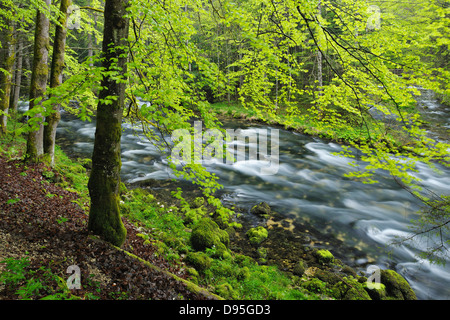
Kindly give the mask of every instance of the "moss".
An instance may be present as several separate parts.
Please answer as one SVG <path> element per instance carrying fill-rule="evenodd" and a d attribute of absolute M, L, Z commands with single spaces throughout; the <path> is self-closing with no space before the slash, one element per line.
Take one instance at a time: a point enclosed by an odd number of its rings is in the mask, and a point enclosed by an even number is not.
<path fill-rule="evenodd" d="M 271 211 L 271 209 L 269 205 L 265 202 L 262 202 L 252 207 L 250 211 L 253 214 L 260 216 L 267 217 L 270 215 Z"/>
<path fill-rule="evenodd" d="M 243 280 L 248 279 L 251 275 L 250 269 L 246 266 L 241 268 L 240 268 L 236 276 L 238 280 Z"/>
<path fill-rule="evenodd" d="M 92 169 L 92 160 L 89 158 L 77 158 L 77 162 L 86 169 Z"/>
<path fill-rule="evenodd" d="M 246 234 L 247 235 L 249 239 L 252 244 L 257 245 L 263 242 L 268 236 L 268 231 L 264 227 L 260 226 L 257 227 L 249 229 Z"/>
<path fill-rule="evenodd" d="M 340 276 L 331 271 L 320 269 L 319 269 L 315 272 L 314 276 L 331 286 L 336 284 L 340 281 L 342 280 Z"/>
<path fill-rule="evenodd" d="M 314 293 L 325 293 L 326 289 L 326 283 L 316 278 L 313 278 L 307 281 L 302 284 L 302 287 L 308 291 Z"/>
<path fill-rule="evenodd" d="M 195 208 L 199 208 L 205 204 L 205 199 L 202 197 L 196 197 L 192 202 L 192 207 Z"/>
<path fill-rule="evenodd" d="M 202 272 L 210 268 L 211 267 L 212 259 L 202 252 L 189 252 L 186 257 L 186 262 L 191 265 L 197 270 Z"/>
<path fill-rule="evenodd" d="M 366 288 L 353 277 L 345 277 L 332 287 L 332 294 L 336 299 L 343 300 L 371 300 L 371 298 L 365 289 Z"/>
<path fill-rule="evenodd" d="M 406 280 L 399 274 L 393 270 L 381 270 L 380 279 L 381 283 L 386 286 L 387 295 L 392 298 L 402 300 L 418 300 L 414 292 Z"/>
<path fill-rule="evenodd" d="M 218 225 L 212 220 L 208 218 L 203 218 L 197 222 L 192 231 L 190 239 L 192 246 L 195 250 L 202 251 L 208 248 L 215 248 L 222 251 L 224 247 L 227 248 L 230 242 L 228 233 L 225 231 L 220 229 Z"/>
<path fill-rule="evenodd" d="M 92 172 L 88 185 L 91 198 L 91 205 L 89 215 L 88 230 L 114 245 L 120 247 L 125 241 L 127 232 L 120 217 L 120 200 L 118 194 L 120 180 L 115 178 L 114 176 L 105 176 L 104 172 L 96 170 Z"/>
<path fill-rule="evenodd" d="M 234 261 L 238 266 L 243 267 L 249 265 L 250 265 L 255 262 L 254 261 L 251 257 L 241 254 L 236 254 L 234 258 Z"/>
<path fill-rule="evenodd" d="M 190 281 L 191 281 L 196 284 L 198 284 L 198 280 L 200 276 L 199 275 L 198 271 L 194 268 L 187 268 L 186 270 L 188 275 L 190 276 Z"/>
<path fill-rule="evenodd" d="M 330 251 L 325 249 L 320 249 L 315 252 L 315 255 L 319 262 L 320 263 L 324 264 L 328 264 L 334 261 L 334 257 Z"/>
<path fill-rule="evenodd" d="M 293 269 L 293 274 L 297 276 L 302 276 L 304 273 L 307 267 L 307 263 L 302 260 L 299 260 L 295 265 Z"/>
<path fill-rule="evenodd" d="M 362 284 L 364 288 L 367 292 L 373 301 L 374 300 L 384 300 L 387 298 L 387 294 L 386 287 L 384 284 L 380 283 L 376 284 L 370 288 L 367 286 L 367 282 L 362 283 Z"/>
<path fill-rule="evenodd" d="M 262 259 L 266 259 L 267 258 L 268 250 L 267 248 L 261 247 L 259 249 L 258 247 L 257 254 L 258 258 Z"/>
<path fill-rule="evenodd" d="M 220 296 L 226 299 L 238 299 L 238 294 L 229 283 L 224 283 L 216 287 L 216 293 Z"/>
<path fill-rule="evenodd" d="M 268 249 L 264 247 L 259 247 L 257 250 L 258 263 L 261 264 L 266 264 L 267 262 Z"/>

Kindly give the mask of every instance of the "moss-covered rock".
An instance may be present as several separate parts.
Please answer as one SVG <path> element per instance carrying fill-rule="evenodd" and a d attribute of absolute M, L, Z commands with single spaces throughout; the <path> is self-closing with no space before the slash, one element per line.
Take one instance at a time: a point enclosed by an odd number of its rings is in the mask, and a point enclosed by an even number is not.
<path fill-rule="evenodd" d="M 185 261 L 199 271 L 204 271 L 210 268 L 211 267 L 212 259 L 202 252 L 189 252 L 186 256 Z"/>
<path fill-rule="evenodd" d="M 252 207 L 250 211 L 253 214 L 260 216 L 267 217 L 270 215 L 271 211 L 271 209 L 269 205 L 265 202 L 262 202 Z"/>
<path fill-rule="evenodd" d="M 384 284 L 380 283 L 376 283 L 370 286 L 371 287 L 367 286 L 367 282 L 363 282 L 362 284 L 364 288 L 367 292 L 373 301 L 374 300 L 384 300 L 387 298 L 387 294 L 386 287 Z"/>
<path fill-rule="evenodd" d="M 295 265 L 293 269 L 293 274 L 298 276 L 302 276 L 307 268 L 307 264 L 303 260 L 299 260 Z"/>
<path fill-rule="evenodd" d="M 254 259 L 246 255 L 240 254 L 239 253 L 234 256 L 234 261 L 239 267 L 243 267 L 251 264 L 254 263 Z"/>
<path fill-rule="evenodd" d="M 266 264 L 267 262 L 268 249 L 264 247 L 259 247 L 257 250 L 257 256 L 258 260 L 257 260 L 259 264 Z"/>
<path fill-rule="evenodd" d="M 268 236 L 268 230 L 261 226 L 257 226 L 259 227 L 252 228 L 248 230 L 246 234 L 252 244 L 257 245 L 264 241 Z"/>
<path fill-rule="evenodd" d="M 319 262 L 319 263 L 326 264 L 332 263 L 334 261 L 334 257 L 332 253 L 328 250 L 324 249 L 320 249 L 315 252 L 315 255 Z"/>
<path fill-rule="evenodd" d="M 320 269 L 316 269 L 314 273 L 314 277 L 316 277 L 322 281 L 326 283 L 330 286 L 332 286 L 336 284 L 341 281 L 342 281 L 342 277 L 331 270 Z"/>
<path fill-rule="evenodd" d="M 341 300 L 371 300 L 371 298 L 365 289 L 366 288 L 353 277 L 344 277 L 343 279 L 333 286 L 331 291 L 334 298 Z"/>
<path fill-rule="evenodd" d="M 319 279 L 317 278 L 312 278 L 307 281 L 301 284 L 302 287 L 308 291 L 312 293 L 319 294 L 325 293 L 327 284 Z"/>
<path fill-rule="evenodd" d="M 198 251 L 202 251 L 208 248 L 215 248 L 222 251 L 228 247 L 230 242 L 228 233 L 224 230 L 220 229 L 216 222 L 215 222 L 209 218 L 203 218 L 197 222 L 192 231 L 190 239 L 193 248 Z"/>
<path fill-rule="evenodd" d="M 194 208 L 199 208 L 205 204 L 205 199 L 202 197 L 196 197 L 192 202 L 191 207 Z"/>
<path fill-rule="evenodd" d="M 393 270 L 381 270 L 380 279 L 381 283 L 385 285 L 388 298 L 403 300 L 417 300 L 416 295 L 406 280 L 399 274 Z"/>

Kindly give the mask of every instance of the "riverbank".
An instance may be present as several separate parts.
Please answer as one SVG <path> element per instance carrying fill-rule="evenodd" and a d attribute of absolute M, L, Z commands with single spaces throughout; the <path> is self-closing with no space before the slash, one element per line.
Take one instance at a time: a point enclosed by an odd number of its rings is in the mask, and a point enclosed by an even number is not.
<path fill-rule="evenodd" d="M 362 119 L 349 119 L 337 123 L 328 121 L 325 115 L 314 117 L 309 116 L 308 109 L 302 111 L 298 111 L 294 116 L 289 116 L 288 113 L 280 108 L 276 115 L 272 115 L 268 116 L 263 113 L 258 114 L 250 108 L 243 107 L 239 102 L 222 102 L 210 104 L 210 111 L 220 118 L 233 118 L 279 126 L 285 129 L 316 137 L 337 143 L 354 144 L 366 143 L 371 139 L 376 141 L 382 131 L 388 132 L 392 129 L 376 121 L 369 114 Z M 393 145 L 400 145 L 406 137 L 397 135 L 397 137 L 394 132 L 381 137 Z M 314 110 L 311 114 L 315 114 Z"/>
<path fill-rule="evenodd" d="M 14 285 L 9 284 L 1 289 L 6 299 L 19 299 L 30 293 L 33 298 L 134 299 L 154 298 L 159 299 L 173 298 L 200 299 L 220 296 L 227 299 L 373 299 L 411 298 L 413 295 L 402 295 L 411 289 L 397 289 L 407 281 L 385 276 L 381 279 L 385 283 L 376 294 L 368 290 L 366 278 L 357 274 L 326 249 L 311 248 L 311 241 L 317 241 L 310 230 L 307 234 L 285 232 L 295 230 L 288 220 L 279 218 L 272 210 L 256 217 L 257 222 L 266 232 L 255 233 L 255 237 L 249 236 L 249 230 L 255 228 L 255 219 L 250 224 L 242 220 L 243 228 L 227 228 L 200 219 L 194 222 L 186 218 L 187 214 L 168 198 L 161 198 L 162 187 L 152 188 L 143 185 L 138 188 L 128 188 L 123 184 L 121 191 L 121 207 L 128 233 L 127 242 L 123 249 L 157 267 L 148 269 L 145 264 L 116 249 L 94 240 L 86 234 L 86 222 L 89 202 L 87 196 L 87 182 L 89 161 L 72 161 L 57 148 L 57 164 L 55 168 L 24 166 L 20 159 L 19 142 L 2 144 L 3 155 L 18 158 L 14 161 L 2 160 L 3 173 L 1 190 L 2 234 L 3 247 L 2 258 L 7 257 L 10 264 L 2 267 L 3 279 L 15 269 L 21 267 L 26 277 Z M 65 279 L 67 266 L 77 264 L 82 271 L 83 286 L 85 291 L 70 292 L 63 286 L 53 285 L 53 289 L 41 282 L 46 289 L 29 293 L 26 286 L 41 270 L 43 279 L 49 275 Z M 198 232 L 202 223 L 207 224 L 215 232 L 223 235 L 222 240 L 201 248 L 193 246 L 192 235 L 207 239 L 211 235 L 206 232 Z M 191 208 L 197 214 L 208 215 L 210 209 L 196 196 L 190 198 Z M 280 244 L 269 245 L 279 236 L 285 248 L 279 251 Z M 191 288 L 203 288 L 203 294 Z M 155 283 L 153 278 L 160 279 L 161 283 Z M 149 278 L 149 272 L 155 274 Z"/>
<path fill-rule="evenodd" d="M 127 240 L 121 250 L 87 233 L 87 214 L 81 205 L 84 201 L 79 193 L 79 186 L 74 185 L 72 178 L 61 175 L 61 171 L 53 170 L 42 164 L 36 165 L 24 165 L 23 161 L 7 159 L 1 154 L 0 164 L 0 300 L 44 299 L 49 300 L 128 300 L 153 299 L 163 300 L 182 299 L 192 299 L 199 300 L 220 298 L 186 280 L 187 276 L 183 270 L 168 263 L 163 257 L 153 254 L 159 249 L 140 237 L 138 228 L 127 219 L 123 219 L 127 232 Z M 75 266 L 79 269 L 80 286 L 73 289 L 68 288 L 71 272 L 67 274 L 69 266 Z M 86 170 L 79 164 L 71 163 L 70 169 L 80 175 L 86 176 Z M 63 155 L 58 151 L 58 158 Z"/>

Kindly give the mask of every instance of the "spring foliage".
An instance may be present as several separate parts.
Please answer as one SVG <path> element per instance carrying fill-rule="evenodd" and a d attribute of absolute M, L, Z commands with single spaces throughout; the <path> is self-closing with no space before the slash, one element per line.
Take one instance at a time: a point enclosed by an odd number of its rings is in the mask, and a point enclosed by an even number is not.
<path fill-rule="evenodd" d="M 347 173 L 348 177 L 375 184 L 378 170 L 385 170 L 425 202 L 440 208 L 448 208 L 446 195 L 439 195 L 441 205 L 437 205 L 432 197 L 420 188 L 420 180 L 414 175 L 418 163 L 449 166 L 449 144 L 428 138 L 414 98 L 422 88 L 433 90 L 446 102 L 450 94 L 448 61 L 449 7 L 447 2 L 415 0 L 406 3 L 402 1 L 304 0 L 286 0 L 200 1 L 196 0 L 148 1 L 130 0 L 126 2 L 130 28 L 125 47 L 119 48 L 127 58 L 127 75 L 119 78 L 114 70 L 102 70 L 100 50 L 91 51 L 88 56 L 70 47 L 86 43 L 86 35 L 90 35 L 89 48 L 99 48 L 103 25 L 99 15 L 103 9 L 100 1 L 73 1 L 82 8 L 80 28 L 69 32 L 66 60 L 65 82 L 57 88 L 47 90 L 48 99 L 41 105 L 45 110 L 30 110 L 29 114 L 45 111 L 44 115 L 52 112 L 52 105 L 58 103 L 84 120 L 89 120 L 99 102 L 98 94 L 102 77 L 109 77 L 119 82 L 126 82 L 125 120 L 141 128 L 148 138 L 170 154 L 171 144 L 165 138 L 177 129 L 193 130 L 192 120 L 202 118 L 205 129 L 220 128 L 220 122 L 210 110 L 210 102 L 234 100 L 261 119 L 290 126 L 299 125 L 307 133 L 324 135 L 347 143 L 341 155 L 355 158 L 355 171 Z M 207 197 L 209 204 L 216 205 L 224 220 L 230 214 L 213 195 L 220 186 L 215 175 L 207 171 L 199 164 L 187 164 L 181 167 L 173 164 L 172 168 L 177 174 L 198 184 Z M 44 8 L 43 1 L 37 0 L 26 6 L 8 2 L 11 10 L 1 9 L 2 29 L 6 19 L 15 16 L 17 21 L 30 21 L 30 11 Z M 449 221 L 448 209 L 439 215 L 439 223 L 429 215 L 421 229 L 433 224 L 443 226 Z M 117 97 L 113 95 L 99 101 L 105 104 L 112 103 Z M 390 121 L 380 121 L 373 117 L 374 110 Z M 52 24 L 58 23 L 55 15 L 50 14 Z M 57 8 L 51 5 L 50 12 L 57 12 Z M 75 108 L 70 100 L 79 101 Z M 321 59 L 319 76 L 318 53 Z"/>

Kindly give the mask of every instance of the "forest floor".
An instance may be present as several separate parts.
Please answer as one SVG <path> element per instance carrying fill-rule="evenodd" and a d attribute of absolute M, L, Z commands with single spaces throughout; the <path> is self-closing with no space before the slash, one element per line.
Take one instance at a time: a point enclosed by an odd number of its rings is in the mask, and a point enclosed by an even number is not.
<path fill-rule="evenodd" d="M 190 299 L 199 300 L 213 298 L 189 288 L 180 278 L 185 278 L 182 267 L 177 269 L 153 253 L 156 249 L 152 245 L 144 244 L 144 240 L 135 234 L 140 233 L 137 227 L 124 219 L 124 223 L 127 230 L 127 241 L 121 248 L 152 264 L 155 268 L 151 267 L 122 251 L 88 234 L 87 229 L 87 214 L 75 202 L 77 195 L 49 182 L 43 177 L 44 165 L 24 165 L 22 161 L 10 161 L 0 156 L 0 262 L 10 257 L 16 260 L 25 258 L 29 261 L 28 274 L 43 281 L 51 274 L 54 279 L 67 280 L 73 273 L 67 273 L 67 268 L 72 265 L 79 266 L 83 285 L 80 289 L 65 290 L 65 298 L 98 299 L 124 299 L 128 300 L 141 299 L 165 300 L 180 299 Z M 23 289 L 28 298 L 50 297 L 61 290 L 61 285 L 56 282 L 38 286 L 41 290 Z M 16 291 L 0 284 L 0 299 L 10 300 L 20 298 Z M 6 263 L 0 263 L 0 274 L 6 269 Z"/>

